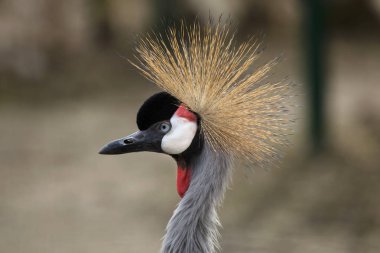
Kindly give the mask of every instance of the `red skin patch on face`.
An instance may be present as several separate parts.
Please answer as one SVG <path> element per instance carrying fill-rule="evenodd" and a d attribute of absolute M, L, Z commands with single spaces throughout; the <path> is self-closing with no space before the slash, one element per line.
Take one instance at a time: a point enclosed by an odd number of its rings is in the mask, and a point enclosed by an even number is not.
<path fill-rule="evenodd" d="M 178 117 L 182 117 L 188 119 L 190 121 L 196 122 L 197 120 L 197 116 L 193 113 L 191 111 L 187 110 L 185 106 L 181 105 L 180 105 L 175 113 Z"/>
<path fill-rule="evenodd" d="M 191 169 L 187 168 L 182 168 L 178 163 L 177 176 L 177 192 L 182 199 L 188 189 L 190 184 L 191 176 Z"/>
<path fill-rule="evenodd" d="M 192 169 L 181 166 L 178 162 L 177 177 L 177 192 L 182 199 L 188 189 L 190 184 L 191 178 L 191 170 Z M 181 117 L 193 122 L 197 122 L 197 116 L 192 112 L 186 109 L 185 105 L 180 105 L 175 113 L 176 116 Z"/>

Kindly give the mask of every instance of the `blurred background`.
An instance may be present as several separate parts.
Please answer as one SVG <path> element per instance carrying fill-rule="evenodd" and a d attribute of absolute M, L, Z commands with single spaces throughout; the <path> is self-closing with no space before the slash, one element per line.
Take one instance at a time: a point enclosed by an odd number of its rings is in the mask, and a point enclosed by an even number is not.
<path fill-rule="evenodd" d="M 179 199 L 175 188 L 176 166 L 170 157 L 151 153 L 140 153 L 121 156 L 101 156 L 97 154 L 100 147 L 110 140 L 124 136 L 136 130 L 135 115 L 142 101 L 158 90 L 153 84 L 142 78 L 126 59 L 131 57 L 137 35 L 150 30 L 163 30 L 168 22 L 179 18 L 207 20 L 209 13 L 215 17 L 223 13 L 231 16 L 239 27 L 238 38 L 242 40 L 253 35 L 262 40 L 265 49 L 256 66 L 283 54 L 283 59 L 275 70 L 274 80 L 286 78 L 301 86 L 302 96 L 295 98 L 300 107 L 291 146 L 279 168 L 255 169 L 250 172 L 237 168 L 224 205 L 220 210 L 222 224 L 222 252 L 299 253 L 380 252 L 380 0 L 285 0 L 281 1 L 247 0 L 127 0 L 0 0 L 0 251 L 12 253 L 158 252 L 166 224 Z"/>

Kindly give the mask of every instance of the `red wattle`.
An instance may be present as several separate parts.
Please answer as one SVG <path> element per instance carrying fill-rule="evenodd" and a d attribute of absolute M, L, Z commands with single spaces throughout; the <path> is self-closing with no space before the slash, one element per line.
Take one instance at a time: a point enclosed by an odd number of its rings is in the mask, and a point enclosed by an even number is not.
<path fill-rule="evenodd" d="M 185 118 L 190 121 L 196 122 L 197 120 L 197 116 L 192 112 L 186 109 L 187 108 L 183 105 L 180 105 L 175 113 L 176 116 L 177 114 L 177 116 Z"/>
<path fill-rule="evenodd" d="M 191 170 L 188 168 L 183 168 L 179 165 L 178 164 L 177 175 L 177 191 L 180 197 L 182 198 L 188 189 L 190 184 L 191 176 Z"/>

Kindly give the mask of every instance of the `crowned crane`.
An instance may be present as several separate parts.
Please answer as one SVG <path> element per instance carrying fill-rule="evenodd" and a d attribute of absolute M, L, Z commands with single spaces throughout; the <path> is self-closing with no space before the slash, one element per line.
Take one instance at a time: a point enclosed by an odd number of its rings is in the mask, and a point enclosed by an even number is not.
<path fill-rule="evenodd" d="M 272 161 L 278 157 L 280 147 L 286 143 L 289 119 L 286 110 L 289 84 L 285 82 L 272 83 L 264 80 L 276 61 L 270 62 L 251 72 L 252 65 L 257 58 L 257 43 L 252 39 L 238 45 L 234 41 L 234 36 L 229 25 L 218 22 L 214 25 L 208 24 L 201 26 L 198 21 L 189 27 L 182 23 L 178 28 L 171 28 L 164 34 L 149 33 L 137 43 L 135 62 L 130 61 L 147 78 L 163 90 L 145 101 L 137 114 L 138 131 L 126 137 L 111 142 L 100 149 L 100 154 L 120 154 L 143 151 L 158 152 L 172 156 L 177 163 L 177 190 L 181 199 L 166 228 L 166 232 L 161 249 L 161 253 L 212 253 L 218 250 L 218 231 L 219 223 L 217 209 L 221 202 L 228 183 L 235 160 L 261 165 Z"/>

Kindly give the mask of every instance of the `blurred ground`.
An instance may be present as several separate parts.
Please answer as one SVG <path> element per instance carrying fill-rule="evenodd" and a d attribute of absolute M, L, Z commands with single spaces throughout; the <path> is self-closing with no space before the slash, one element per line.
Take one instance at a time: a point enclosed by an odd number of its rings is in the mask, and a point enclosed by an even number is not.
<path fill-rule="evenodd" d="M 158 252 L 166 224 L 179 199 L 175 187 L 176 165 L 170 158 L 158 154 L 142 153 L 119 156 L 101 156 L 96 153 L 106 141 L 126 135 L 136 130 L 135 115 L 141 103 L 157 89 L 140 77 L 123 57 L 130 57 L 130 48 L 134 40 L 129 33 L 151 22 L 153 8 L 148 1 L 110 1 L 109 11 L 98 11 L 106 1 L 94 1 L 96 22 L 91 23 L 86 18 L 88 7 L 84 0 L 63 2 L 53 11 L 51 1 L 39 0 L 30 8 L 26 0 L 0 1 L 0 32 L 7 35 L 0 39 L 0 252 L 19 253 L 49 253 Z M 311 155 L 307 131 L 307 96 L 300 99 L 301 110 L 292 146 L 280 168 L 257 169 L 250 173 L 236 167 L 233 181 L 220 212 L 223 226 L 221 243 L 223 253 L 333 253 L 380 252 L 380 157 L 380 35 L 374 14 L 363 27 L 356 21 L 369 13 L 356 11 L 360 1 L 347 1 L 347 12 L 331 12 L 338 17 L 331 25 L 336 30 L 329 38 L 327 50 L 327 149 L 318 155 Z M 256 32 L 263 38 L 266 49 L 260 62 L 264 62 L 284 53 L 284 59 L 276 69 L 275 79 L 289 75 L 289 79 L 306 87 L 302 37 L 296 20 L 300 10 L 294 7 L 295 1 L 285 2 L 278 8 L 252 0 L 248 6 L 236 6 L 235 12 L 242 16 L 243 35 Z M 75 13 L 69 19 L 65 13 Z M 217 8 L 231 8 L 226 5 Z M 205 9 L 195 4 L 195 8 Z M 367 1 L 376 4 L 377 0 Z"/>

